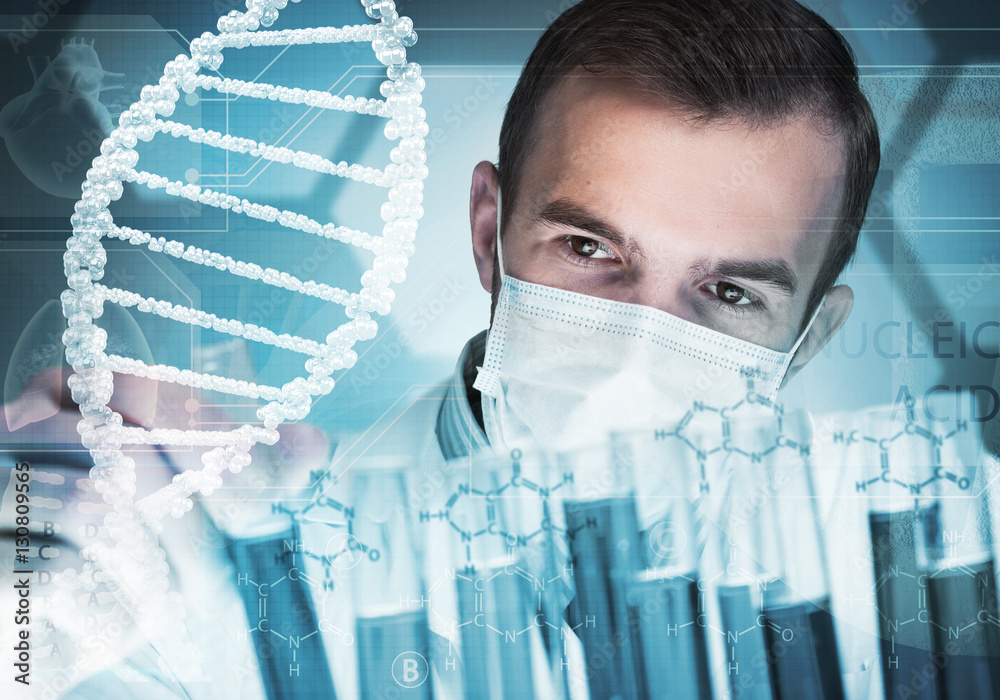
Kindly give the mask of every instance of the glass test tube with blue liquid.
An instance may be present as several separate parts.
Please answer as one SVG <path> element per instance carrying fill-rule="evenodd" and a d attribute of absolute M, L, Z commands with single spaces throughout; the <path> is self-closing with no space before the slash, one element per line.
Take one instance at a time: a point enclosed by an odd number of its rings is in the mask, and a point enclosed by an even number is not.
<path fill-rule="evenodd" d="M 609 443 L 598 447 L 560 454 L 557 465 L 560 471 L 574 473 L 574 480 L 563 506 L 573 577 L 574 594 L 568 610 L 568 623 L 582 643 L 591 700 L 635 700 L 643 697 L 641 646 L 629 602 L 630 585 L 643 567 L 639 554 L 640 534 L 629 459 L 624 450 L 616 453 Z"/>
<path fill-rule="evenodd" d="M 726 645 L 727 674 L 732 696 L 747 699 L 809 698 L 839 700 L 845 696 L 831 608 L 823 539 L 812 480 L 809 454 L 812 432 L 809 414 L 801 412 L 750 419 L 731 423 L 726 471 L 728 484 L 720 545 L 725 573 L 717 589 Z"/>
<path fill-rule="evenodd" d="M 274 517 L 248 528 L 242 536 L 228 541 L 228 549 L 236 571 L 248 618 L 252 642 L 256 650 L 266 697 L 270 700 L 294 700 L 318 693 L 332 700 L 337 697 L 322 637 L 316 633 L 319 626 L 305 571 L 305 561 L 300 546 L 303 541 L 298 525 Z"/>
<path fill-rule="evenodd" d="M 902 412 L 872 411 L 866 417 L 866 432 L 878 441 L 866 444 L 866 459 L 879 467 L 867 485 L 884 689 L 886 698 L 905 696 L 928 700 L 997 698 L 1000 694 L 1000 619 L 998 615 L 996 577 L 987 503 L 976 486 L 980 439 L 973 426 L 958 421 L 947 425 L 929 421 L 918 407 Z"/>
<path fill-rule="evenodd" d="M 685 700 L 709 700 L 713 697 L 706 634 L 708 617 L 704 590 L 699 589 L 698 567 L 701 537 L 692 501 L 693 469 L 698 468 L 694 453 L 678 441 L 662 439 L 661 431 L 647 430 L 612 436 L 613 452 L 631 465 L 634 482 L 642 486 L 636 493 L 639 530 L 639 563 L 643 567 L 632 576 L 627 594 L 629 616 L 638 648 L 636 653 L 643 697 Z"/>
<path fill-rule="evenodd" d="M 458 572 L 455 578 L 461 645 L 463 689 L 465 700 L 508 700 L 536 696 L 534 664 L 545 665 L 545 658 L 532 648 L 540 633 L 535 621 L 538 612 L 532 605 L 535 590 L 544 590 L 544 582 L 529 561 L 526 550 L 542 525 L 521 518 L 523 494 L 514 477 L 520 465 L 520 458 L 513 461 L 506 456 L 486 453 L 473 460 L 470 468 L 458 469 L 448 506 L 448 517 L 453 526 L 451 566 Z"/>
<path fill-rule="evenodd" d="M 869 506 L 868 524 L 871 540 L 875 583 L 876 621 L 879 640 L 883 686 L 885 698 L 895 698 L 901 692 L 919 700 L 938 700 L 943 697 L 937 672 L 927 678 L 922 669 L 934 658 L 933 635 L 929 617 L 926 576 L 918 561 L 918 551 L 925 552 L 927 548 L 918 539 L 934 535 L 939 523 L 938 503 L 935 499 L 920 496 L 921 487 L 932 473 L 929 450 L 919 444 L 925 439 L 915 432 L 906 433 L 906 420 L 893 420 L 888 412 L 872 411 L 861 418 L 864 435 L 872 437 L 872 441 L 860 441 L 856 449 L 862 461 L 860 473 L 872 478 L 862 479 Z"/>
<path fill-rule="evenodd" d="M 429 632 L 427 612 L 428 598 L 422 579 L 415 533 L 407 505 L 406 467 L 361 464 L 353 466 L 348 476 L 351 502 L 356 513 L 353 529 L 343 546 L 354 549 L 353 556 L 358 562 L 351 570 L 355 615 L 359 695 L 362 700 L 374 700 L 391 697 L 427 700 L 431 698 Z"/>

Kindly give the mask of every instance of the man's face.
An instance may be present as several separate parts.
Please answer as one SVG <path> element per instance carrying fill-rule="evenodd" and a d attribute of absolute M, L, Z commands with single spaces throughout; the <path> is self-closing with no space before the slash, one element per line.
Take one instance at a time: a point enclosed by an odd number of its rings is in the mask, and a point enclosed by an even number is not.
<path fill-rule="evenodd" d="M 521 280 L 614 300 L 651 306 L 698 324 L 773 349 L 788 351 L 798 334 L 810 292 L 833 235 L 840 198 L 844 162 L 841 136 L 826 136 L 807 118 L 791 119 L 781 126 L 752 130 L 739 124 L 697 123 L 687 120 L 663 101 L 621 80 L 579 76 L 566 79 L 547 99 L 532 148 L 522 168 L 516 210 L 507 213 L 503 243 L 504 272 Z M 483 286 L 490 290 L 492 278 L 488 231 L 478 236 L 476 228 L 489 229 L 489 169 L 480 164 L 473 182 L 473 240 Z"/>

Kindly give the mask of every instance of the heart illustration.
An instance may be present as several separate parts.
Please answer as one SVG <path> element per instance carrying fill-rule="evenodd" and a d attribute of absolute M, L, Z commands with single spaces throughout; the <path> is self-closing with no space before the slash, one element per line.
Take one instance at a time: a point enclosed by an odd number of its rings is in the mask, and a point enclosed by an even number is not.
<path fill-rule="evenodd" d="M 55 59 L 32 57 L 29 62 L 35 81 L 31 90 L 11 100 L 0 112 L 0 132 L 17 167 L 35 186 L 54 196 L 75 199 L 80 196 L 81 185 L 92 160 L 99 152 L 100 145 L 114 126 L 111 114 L 98 97 L 103 91 L 122 88 L 123 74 L 109 73 L 103 69 L 92 42 L 75 38 L 63 41 L 62 50 Z"/>

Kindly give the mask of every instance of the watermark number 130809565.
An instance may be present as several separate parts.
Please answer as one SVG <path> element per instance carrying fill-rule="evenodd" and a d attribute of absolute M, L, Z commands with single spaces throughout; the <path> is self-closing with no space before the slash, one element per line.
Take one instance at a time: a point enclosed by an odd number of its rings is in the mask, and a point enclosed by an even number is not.
<path fill-rule="evenodd" d="M 13 480 L 15 491 L 15 560 L 17 568 L 13 569 L 14 577 L 15 604 L 14 619 L 16 630 L 14 649 L 15 655 L 14 665 L 15 673 L 14 680 L 25 685 L 30 685 L 31 656 L 30 631 L 30 584 L 33 571 L 29 568 L 30 526 L 30 465 L 26 462 L 19 462 L 14 467 L 16 476 Z"/>

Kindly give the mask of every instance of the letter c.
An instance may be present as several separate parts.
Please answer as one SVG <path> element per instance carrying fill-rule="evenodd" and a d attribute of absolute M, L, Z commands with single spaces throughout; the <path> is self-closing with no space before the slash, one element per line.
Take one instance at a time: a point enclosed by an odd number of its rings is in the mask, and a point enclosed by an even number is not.
<path fill-rule="evenodd" d="M 880 341 L 881 333 L 886 327 L 894 326 L 900 329 L 901 325 L 900 322 L 892 321 L 880 324 L 876 329 L 873 336 L 873 345 L 880 356 L 887 359 L 897 359 L 901 356 L 900 352 L 891 353 L 882 349 Z"/>
<path fill-rule="evenodd" d="M 974 331 L 972 337 L 972 344 L 974 352 L 986 359 L 1000 359 L 1000 352 L 987 352 L 979 345 L 979 335 L 985 327 L 1000 327 L 1000 321 L 988 321 L 978 325 Z"/>
<path fill-rule="evenodd" d="M 948 416 L 941 418 L 931 412 L 929 400 L 933 394 L 939 391 L 947 391 L 950 386 L 938 384 L 928 388 L 924 394 L 924 411 L 928 418 L 934 421 L 943 422 L 950 420 Z"/>

